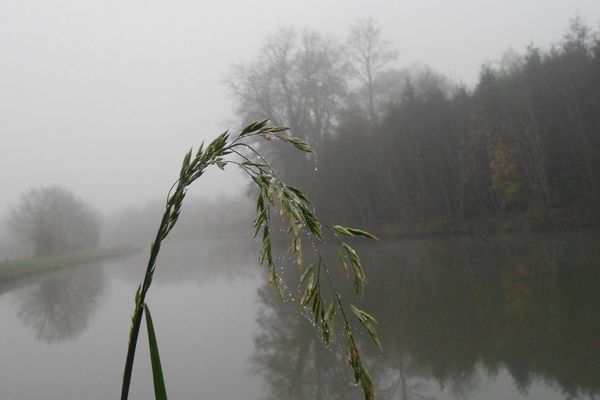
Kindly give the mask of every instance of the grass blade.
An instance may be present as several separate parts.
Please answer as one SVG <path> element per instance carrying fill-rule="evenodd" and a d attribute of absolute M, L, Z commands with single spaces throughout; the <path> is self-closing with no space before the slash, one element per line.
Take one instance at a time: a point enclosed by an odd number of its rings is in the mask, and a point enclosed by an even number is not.
<path fill-rule="evenodd" d="M 148 306 L 144 304 L 145 313 L 147 326 L 148 338 L 151 360 L 154 384 L 155 398 L 157 400 L 167 400 L 167 397 L 162 368 L 161 365 L 158 347 L 154 328 L 150 312 Z"/>

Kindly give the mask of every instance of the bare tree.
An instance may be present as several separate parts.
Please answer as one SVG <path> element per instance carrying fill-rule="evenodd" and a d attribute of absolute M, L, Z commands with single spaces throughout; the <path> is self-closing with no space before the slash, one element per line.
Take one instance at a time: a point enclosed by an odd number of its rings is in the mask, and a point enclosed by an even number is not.
<path fill-rule="evenodd" d="M 87 203 L 77 198 L 68 190 L 59 186 L 49 186 L 31 190 L 21 195 L 20 202 L 18 206 L 10 210 L 8 218 L 8 224 L 17 235 L 33 246 L 36 255 L 41 256 L 53 254 L 65 251 L 79 249 L 98 244 L 100 223 L 98 213 Z"/>
<path fill-rule="evenodd" d="M 391 42 L 382 38 L 380 25 L 372 18 L 359 20 L 350 30 L 350 34 L 347 43 L 352 62 L 353 69 L 360 82 L 366 86 L 368 101 L 368 112 L 371 123 L 374 123 L 376 119 L 375 104 L 374 106 L 375 87 L 374 83 L 377 73 L 386 65 L 397 58 L 397 51 L 391 50 Z"/>
<path fill-rule="evenodd" d="M 232 75 L 228 83 L 237 100 L 239 115 L 246 120 L 271 114 L 275 122 L 293 127 L 295 135 L 311 141 L 312 146 L 318 147 L 323 135 L 329 131 L 334 123 L 336 114 L 347 92 L 347 79 L 349 75 L 349 65 L 344 59 L 341 45 L 334 38 L 329 38 L 315 31 L 305 30 L 299 32 L 292 28 L 288 27 L 280 29 L 268 37 L 256 59 L 249 63 L 234 66 Z"/>
<path fill-rule="evenodd" d="M 250 62 L 234 66 L 228 84 L 237 102 L 239 116 L 243 121 L 247 121 L 270 116 L 274 123 L 291 127 L 294 135 L 308 142 L 315 148 L 319 148 L 325 135 L 329 134 L 336 124 L 337 114 L 347 96 L 347 84 L 351 68 L 345 57 L 342 45 L 334 39 L 308 29 L 301 31 L 288 27 L 278 30 L 268 37 L 256 58 Z M 278 154 L 270 154 L 271 159 L 278 160 L 283 169 L 288 173 L 305 169 L 306 156 L 288 152 L 275 146 Z M 302 177 L 292 177 L 293 181 Z"/>

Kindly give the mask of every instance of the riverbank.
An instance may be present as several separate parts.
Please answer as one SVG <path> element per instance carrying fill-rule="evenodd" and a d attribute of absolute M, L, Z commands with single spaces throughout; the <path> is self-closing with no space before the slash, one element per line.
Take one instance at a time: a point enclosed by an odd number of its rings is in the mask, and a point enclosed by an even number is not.
<path fill-rule="evenodd" d="M 467 218 L 449 218 L 404 224 L 400 222 L 383 223 L 370 228 L 372 232 L 381 237 L 403 239 L 410 239 L 444 237 L 481 235 L 492 234 L 529 233 L 544 232 L 549 233 L 566 232 L 589 229 L 600 229 L 600 210 L 590 208 L 566 209 L 554 209 L 532 210 L 520 213 L 508 213 L 485 217 Z"/>
<path fill-rule="evenodd" d="M 32 275 L 65 267 L 78 265 L 126 255 L 138 251 L 137 248 L 126 246 L 120 246 L 118 247 L 89 249 L 71 252 L 53 256 L 29 258 L 28 259 L 0 262 L 0 282 L 4 282 L 25 277 Z"/>

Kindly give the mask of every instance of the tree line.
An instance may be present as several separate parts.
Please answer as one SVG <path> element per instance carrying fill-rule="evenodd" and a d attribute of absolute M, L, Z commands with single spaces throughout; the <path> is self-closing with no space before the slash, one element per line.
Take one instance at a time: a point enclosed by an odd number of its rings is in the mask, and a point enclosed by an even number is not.
<path fill-rule="evenodd" d="M 485 221 L 495 221 L 506 227 L 512 216 L 535 227 L 550 228 L 598 224 L 600 199 L 600 34 L 578 19 L 573 19 L 563 38 L 548 50 L 530 45 L 523 54 L 507 51 L 500 62 L 484 64 L 474 87 L 457 84 L 425 65 L 400 69 L 389 68 L 398 55 L 375 20 L 367 19 L 354 24 L 344 41 L 315 31 L 283 28 L 269 36 L 254 61 L 233 67 L 229 86 L 237 101 L 239 118 L 246 121 L 269 115 L 276 123 L 292 127 L 294 135 L 306 140 L 317 150 L 318 158 L 294 155 L 281 146 L 272 156 L 290 183 L 309 188 L 313 199 L 326 215 L 365 226 L 389 226 L 427 230 L 469 230 Z M 306 175 L 307 165 L 314 172 Z"/>

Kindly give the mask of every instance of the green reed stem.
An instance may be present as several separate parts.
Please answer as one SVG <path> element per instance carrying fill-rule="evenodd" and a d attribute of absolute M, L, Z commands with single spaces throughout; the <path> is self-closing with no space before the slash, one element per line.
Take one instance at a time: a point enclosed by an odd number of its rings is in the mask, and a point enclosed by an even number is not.
<path fill-rule="evenodd" d="M 261 137 L 269 141 L 275 139 L 289 143 L 299 150 L 309 153 L 313 152 L 308 144 L 299 139 L 284 133 L 288 128 L 271 126 L 266 119 L 249 124 L 231 143 L 228 132 L 221 134 L 204 149 L 202 144 L 193 158 L 191 149 L 184 157 L 179 178 L 169 190 L 164 213 L 151 250 L 143 281 L 137 289 L 122 384 L 121 400 L 128 400 L 136 348 L 143 315 L 147 313 L 147 324 L 153 367 L 156 399 L 166 399 L 166 395 L 154 329 L 145 300 L 153 279 L 161 244 L 177 222 L 186 192 L 186 188 L 202 175 L 208 166 L 215 165 L 222 169 L 230 163 L 239 167 L 250 176 L 259 190 L 257 205 L 258 215 L 254 223 L 255 236 L 262 228 L 263 246 L 258 260 L 261 265 L 266 264 L 268 280 L 282 297 L 280 279 L 276 272 L 272 254 L 270 234 L 270 215 L 272 206 L 280 207 L 281 215 L 289 221 L 289 232 L 292 239 L 291 249 L 302 267 L 301 234 L 310 235 L 323 242 L 324 238 L 321 228 L 322 223 L 315 215 L 310 200 L 298 189 L 284 184 L 274 172 L 270 164 L 251 146 L 244 141 L 251 137 Z M 329 342 L 333 324 L 334 304 L 325 312 L 321 296 L 319 275 L 322 261 L 319 255 L 317 272 L 307 267 L 303 276 L 310 276 L 301 305 L 312 301 L 313 322 L 321 324 L 324 334 L 323 340 Z M 366 400 L 374 400 L 374 386 L 360 359 L 359 350 L 354 340 L 339 295 L 335 292 L 337 302 L 345 321 L 344 334 L 349 338 L 347 351 L 349 362 L 354 370 L 355 382 L 361 385 Z M 343 242 L 339 257 L 344 267 L 352 266 L 355 277 L 355 289 L 358 293 L 366 281 L 361 262 L 355 250 Z M 373 324 L 377 322 L 368 314 L 351 305 L 353 313 L 378 345 L 379 343 Z M 374 238 L 373 234 L 354 228 L 323 224 L 329 230 L 336 234 Z M 238 147 L 244 148 L 259 158 L 254 161 L 238 151 Z M 226 159 L 227 155 L 239 157 L 238 161 Z"/>

